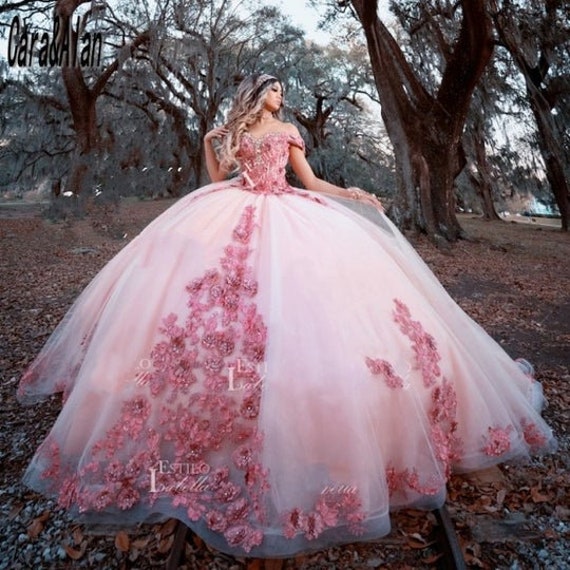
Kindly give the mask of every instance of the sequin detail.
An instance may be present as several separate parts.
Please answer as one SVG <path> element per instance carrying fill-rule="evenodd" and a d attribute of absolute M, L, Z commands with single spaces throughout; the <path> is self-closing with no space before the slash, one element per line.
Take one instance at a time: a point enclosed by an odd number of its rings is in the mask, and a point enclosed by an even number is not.
<path fill-rule="evenodd" d="M 303 139 L 298 136 L 280 131 L 266 133 L 259 137 L 254 137 L 248 133 L 244 133 L 237 156 L 240 166 L 241 175 L 238 179 L 239 186 L 245 190 L 261 194 L 291 194 L 308 199 L 323 205 L 327 204 L 326 200 L 316 194 L 291 187 L 286 180 L 286 167 L 289 155 L 289 147 L 293 145 L 304 151 L 305 147 Z"/>

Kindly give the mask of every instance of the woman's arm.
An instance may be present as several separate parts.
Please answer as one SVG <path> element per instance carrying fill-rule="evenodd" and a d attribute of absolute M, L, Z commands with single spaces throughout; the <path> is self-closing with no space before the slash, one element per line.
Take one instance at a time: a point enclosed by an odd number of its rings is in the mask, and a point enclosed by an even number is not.
<path fill-rule="evenodd" d="M 316 177 L 311 167 L 307 161 L 303 150 L 295 145 L 290 145 L 290 154 L 289 152 L 290 163 L 295 173 L 304 185 L 306 189 L 344 198 L 352 199 L 364 202 L 372 205 L 376 207 L 382 207 L 380 201 L 373 195 L 358 188 L 353 187 L 347 189 L 336 186 Z M 291 133 L 300 136 L 296 128 L 292 126 Z"/>
<path fill-rule="evenodd" d="M 213 147 L 213 140 L 216 138 L 221 138 L 227 135 L 228 131 L 225 127 L 217 127 L 208 132 L 204 137 L 204 148 L 206 163 L 208 174 L 212 182 L 217 182 L 222 181 L 227 177 L 228 172 L 220 168 L 220 163 L 215 150 Z"/>

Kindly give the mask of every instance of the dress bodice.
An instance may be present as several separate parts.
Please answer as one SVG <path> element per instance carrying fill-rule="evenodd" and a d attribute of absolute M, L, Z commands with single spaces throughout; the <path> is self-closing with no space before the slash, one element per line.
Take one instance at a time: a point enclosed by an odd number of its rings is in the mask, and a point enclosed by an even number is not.
<path fill-rule="evenodd" d="M 242 137 L 237 157 L 240 165 L 241 180 L 244 187 L 253 192 L 266 193 L 280 193 L 293 191 L 286 180 L 285 171 L 289 156 L 289 145 L 294 145 L 304 150 L 304 143 L 301 137 L 284 132 L 271 131 L 259 137 L 255 137 L 246 132 Z"/>

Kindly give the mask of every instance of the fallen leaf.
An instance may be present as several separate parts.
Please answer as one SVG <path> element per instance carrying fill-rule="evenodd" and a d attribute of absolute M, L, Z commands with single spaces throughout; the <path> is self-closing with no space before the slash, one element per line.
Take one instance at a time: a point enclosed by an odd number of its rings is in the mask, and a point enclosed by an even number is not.
<path fill-rule="evenodd" d="M 164 523 L 161 527 L 159 534 L 161 538 L 165 537 L 173 533 L 175 530 L 177 526 L 179 521 L 176 519 L 170 519 Z"/>
<path fill-rule="evenodd" d="M 541 490 L 540 486 L 536 486 L 538 487 L 532 487 L 531 490 L 531 496 L 534 503 L 538 503 L 547 502 L 552 498 L 548 495 L 546 495 L 542 493 L 541 494 Z"/>
<path fill-rule="evenodd" d="M 553 529 L 550 528 L 545 530 L 544 535 L 545 538 L 553 539 L 557 539 L 561 536 Z"/>
<path fill-rule="evenodd" d="M 429 543 L 422 539 L 420 540 L 411 536 L 407 536 L 406 539 L 407 545 L 414 549 L 423 549 L 435 543 L 433 542 Z"/>
<path fill-rule="evenodd" d="M 63 547 L 66 553 L 70 558 L 74 560 L 78 560 L 84 555 L 85 551 L 85 547 L 79 549 L 79 550 L 75 549 L 69 545 L 64 545 Z"/>
<path fill-rule="evenodd" d="M 157 548 L 158 552 L 164 554 L 170 551 L 172 547 L 174 540 L 174 535 L 171 534 L 171 535 L 165 538 L 161 539 Z"/>
<path fill-rule="evenodd" d="M 37 538 L 44 528 L 44 523 L 48 519 L 50 515 L 49 511 L 44 511 L 40 516 L 35 518 L 27 527 L 27 533 L 29 537 L 33 539 Z"/>
<path fill-rule="evenodd" d="M 73 530 L 72 534 L 73 540 L 75 545 L 79 545 L 82 542 L 83 538 L 83 534 L 80 528 L 78 527 L 77 527 Z"/>
<path fill-rule="evenodd" d="M 132 541 L 132 547 L 137 549 L 141 549 L 141 550 L 147 547 L 150 542 L 151 538 L 147 537 L 148 538 L 140 539 L 136 539 Z"/>
<path fill-rule="evenodd" d="M 123 531 L 119 531 L 115 537 L 115 545 L 118 550 L 122 552 L 128 552 L 130 545 L 130 539 L 127 533 Z"/>
<path fill-rule="evenodd" d="M 203 547 L 204 546 L 204 542 L 198 535 L 194 534 L 192 536 L 192 540 L 197 548 L 199 549 Z"/>

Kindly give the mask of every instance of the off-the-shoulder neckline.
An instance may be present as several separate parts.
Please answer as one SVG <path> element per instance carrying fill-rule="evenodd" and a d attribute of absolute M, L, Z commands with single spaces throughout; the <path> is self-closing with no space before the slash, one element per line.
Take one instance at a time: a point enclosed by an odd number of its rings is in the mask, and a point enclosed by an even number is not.
<path fill-rule="evenodd" d="M 270 130 L 259 136 L 253 136 L 249 131 L 245 131 L 243 135 L 246 135 L 254 141 L 258 142 L 270 135 L 284 135 L 292 137 L 301 138 L 297 135 L 286 131 L 280 131 Z"/>

